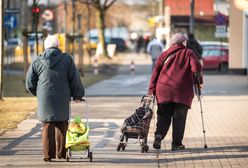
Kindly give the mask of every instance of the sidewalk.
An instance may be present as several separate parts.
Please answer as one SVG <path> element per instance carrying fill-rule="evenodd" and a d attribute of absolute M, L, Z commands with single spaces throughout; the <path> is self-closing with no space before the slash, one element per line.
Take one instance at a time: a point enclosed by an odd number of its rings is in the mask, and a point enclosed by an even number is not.
<path fill-rule="evenodd" d="M 131 54 L 119 54 L 120 59 L 121 57 L 122 62 L 122 66 L 118 69 L 117 74 L 117 75 L 112 78 L 93 85 L 87 88 L 86 91 L 86 95 L 89 96 L 142 96 L 146 94 L 149 83 L 151 73 L 152 69 L 151 64 L 151 60 L 149 56 L 142 53 L 138 54 L 134 53 L 129 53 Z M 132 61 L 133 63 L 134 70 L 132 73 L 130 69 Z"/>
<path fill-rule="evenodd" d="M 41 132 L 41 123 L 38 122 L 35 114 L 31 115 L 30 118 L 22 122 L 17 129 L 8 132 L 0 137 L 0 167 L 19 167 L 23 168 L 42 167 L 68 167 L 79 168 L 83 167 L 102 168 L 102 167 L 113 168 L 139 167 L 146 168 L 151 167 L 176 168 L 180 167 L 185 168 L 248 168 L 248 124 L 247 120 L 248 116 L 247 110 L 248 104 L 248 90 L 247 77 L 243 76 L 223 75 L 213 74 L 211 73 L 204 76 L 204 86 L 202 102 L 207 144 L 208 148 L 204 149 L 203 135 L 201 123 L 201 115 L 198 101 L 194 99 L 191 110 L 189 111 L 185 134 L 184 143 L 187 149 L 179 151 L 172 151 L 170 146 L 171 140 L 171 129 L 162 144 L 162 149 L 158 152 L 152 148 L 153 136 L 156 120 L 155 114 L 151 124 L 148 140 L 148 145 L 151 147 L 148 153 L 142 153 L 139 144 L 129 144 L 125 151 L 116 152 L 120 132 L 120 128 L 125 118 L 134 112 L 137 107 L 140 100 L 140 91 L 142 86 L 138 83 L 133 83 L 136 89 L 132 90 L 135 94 L 131 96 L 102 95 L 101 97 L 91 96 L 86 97 L 89 103 L 90 111 L 89 117 L 91 149 L 93 152 L 93 162 L 91 163 L 86 159 L 73 159 L 68 163 L 63 160 L 56 160 L 50 163 L 46 163 L 42 161 Z M 137 73 L 132 78 L 135 80 L 141 76 L 149 76 L 149 59 L 143 59 L 141 55 L 137 60 Z M 128 55 L 124 61 L 128 63 L 121 68 L 119 73 L 127 78 L 120 78 L 117 75 L 109 81 L 118 78 L 124 81 L 131 76 L 128 69 L 130 60 L 133 56 Z M 108 80 L 91 87 L 91 89 L 98 88 L 104 86 L 104 91 L 115 88 L 120 88 L 122 82 L 111 84 Z M 75 106 L 72 119 L 75 115 L 82 114 L 83 104 L 80 106 Z M 128 86 L 122 87 L 128 91 Z M 88 87 L 85 94 L 90 92 Z M 106 82 L 109 84 L 107 88 Z M 99 92 L 100 89 L 94 92 Z"/>

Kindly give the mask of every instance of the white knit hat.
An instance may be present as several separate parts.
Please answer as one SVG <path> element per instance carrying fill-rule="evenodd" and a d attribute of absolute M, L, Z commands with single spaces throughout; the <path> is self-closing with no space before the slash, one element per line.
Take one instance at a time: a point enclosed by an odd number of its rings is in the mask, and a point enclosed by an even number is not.
<path fill-rule="evenodd" d="M 187 40 L 188 39 L 186 35 L 187 34 L 181 33 L 177 33 L 173 35 L 172 36 L 169 43 L 170 46 L 174 44 L 178 44 L 183 42 Z"/>
<path fill-rule="evenodd" d="M 59 45 L 59 41 L 56 35 L 48 35 L 44 42 L 44 45 L 45 49 L 52 47 L 58 47 Z"/>

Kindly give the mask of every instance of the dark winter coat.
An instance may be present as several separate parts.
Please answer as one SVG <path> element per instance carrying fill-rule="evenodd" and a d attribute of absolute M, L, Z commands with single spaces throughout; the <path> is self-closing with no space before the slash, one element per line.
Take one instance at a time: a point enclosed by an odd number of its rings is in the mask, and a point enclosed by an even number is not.
<path fill-rule="evenodd" d="M 199 59 L 201 60 L 202 58 L 202 54 L 203 50 L 201 45 L 200 45 L 196 39 L 192 38 L 191 38 L 187 40 L 187 48 L 188 48 L 194 51 L 196 55 L 198 58 Z"/>
<path fill-rule="evenodd" d="M 174 44 L 167 50 L 162 53 L 158 58 L 153 71 L 148 92 L 148 94 L 152 94 L 156 95 L 158 103 L 171 102 L 180 103 L 185 105 L 191 107 L 192 100 L 194 96 L 193 87 L 194 82 L 196 82 L 193 76 L 193 72 L 201 72 L 202 67 L 194 52 L 192 50 L 188 49 L 182 44 Z M 171 55 L 172 56 L 166 60 L 166 58 Z"/>
<path fill-rule="evenodd" d="M 36 59 L 32 63 L 30 66 L 26 76 L 26 87 L 33 95 L 37 96 L 38 100 L 38 117 L 40 121 L 44 122 L 67 121 L 69 118 L 69 104 L 71 97 L 75 100 L 80 99 L 84 96 L 84 89 L 74 63 L 72 57 L 67 54 L 63 54 L 58 48 L 49 48 Z"/>

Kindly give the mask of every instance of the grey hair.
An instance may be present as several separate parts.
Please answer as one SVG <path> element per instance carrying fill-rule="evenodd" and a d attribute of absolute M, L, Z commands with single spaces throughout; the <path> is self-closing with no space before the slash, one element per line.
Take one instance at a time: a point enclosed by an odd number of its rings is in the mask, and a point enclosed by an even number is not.
<path fill-rule="evenodd" d="M 56 35 L 48 35 L 44 42 L 44 45 L 45 49 L 53 47 L 58 47 L 59 45 L 59 41 Z"/>
<path fill-rule="evenodd" d="M 174 44 L 178 44 L 183 43 L 183 42 L 188 40 L 188 38 L 186 34 L 181 32 L 173 34 L 171 38 L 170 39 L 169 45 L 172 46 Z"/>

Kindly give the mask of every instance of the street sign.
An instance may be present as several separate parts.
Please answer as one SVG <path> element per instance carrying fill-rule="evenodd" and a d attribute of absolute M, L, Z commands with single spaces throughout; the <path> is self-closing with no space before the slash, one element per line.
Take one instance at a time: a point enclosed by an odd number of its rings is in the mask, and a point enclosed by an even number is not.
<path fill-rule="evenodd" d="M 215 32 L 215 37 L 218 38 L 224 38 L 228 37 L 228 33 L 226 32 Z"/>
<path fill-rule="evenodd" d="M 5 9 L 4 12 L 6 14 L 15 14 L 20 13 L 20 9 L 16 8 L 12 8 L 8 9 Z"/>
<path fill-rule="evenodd" d="M 4 27 L 8 29 L 12 29 L 16 27 L 17 25 L 17 20 L 16 16 L 12 15 L 6 15 L 4 18 Z"/>
<path fill-rule="evenodd" d="M 215 22 L 216 20 L 216 25 L 227 25 L 227 19 L 225 15 L 220 13 L 219 11 L 218 14 L 217 13 L 215 20 L 216 18 Z"/>
<path fill-rule="evenodd" d="M 227 30 L 226 31 L 226 26 L 224 25 L 220 25 L 216 26 L 216 32 L 223 33 L 221 32 L 226 32 Z"/>
<path fill-rule="evenodd" d="M 219 11 L 218 14 L 216 16 L 216 26 L 215 37 L 218 38 L 226 38 L 228 36 L 227 29 L 227 19 L 225 15 L 220 13 Z"/>
<path fill-rule="evenodd" d="M 228 35 L 226 27 L 226 25 L 217 25 L 216 28 L 215 37 L 218 38 L 226 38 Z"/>

